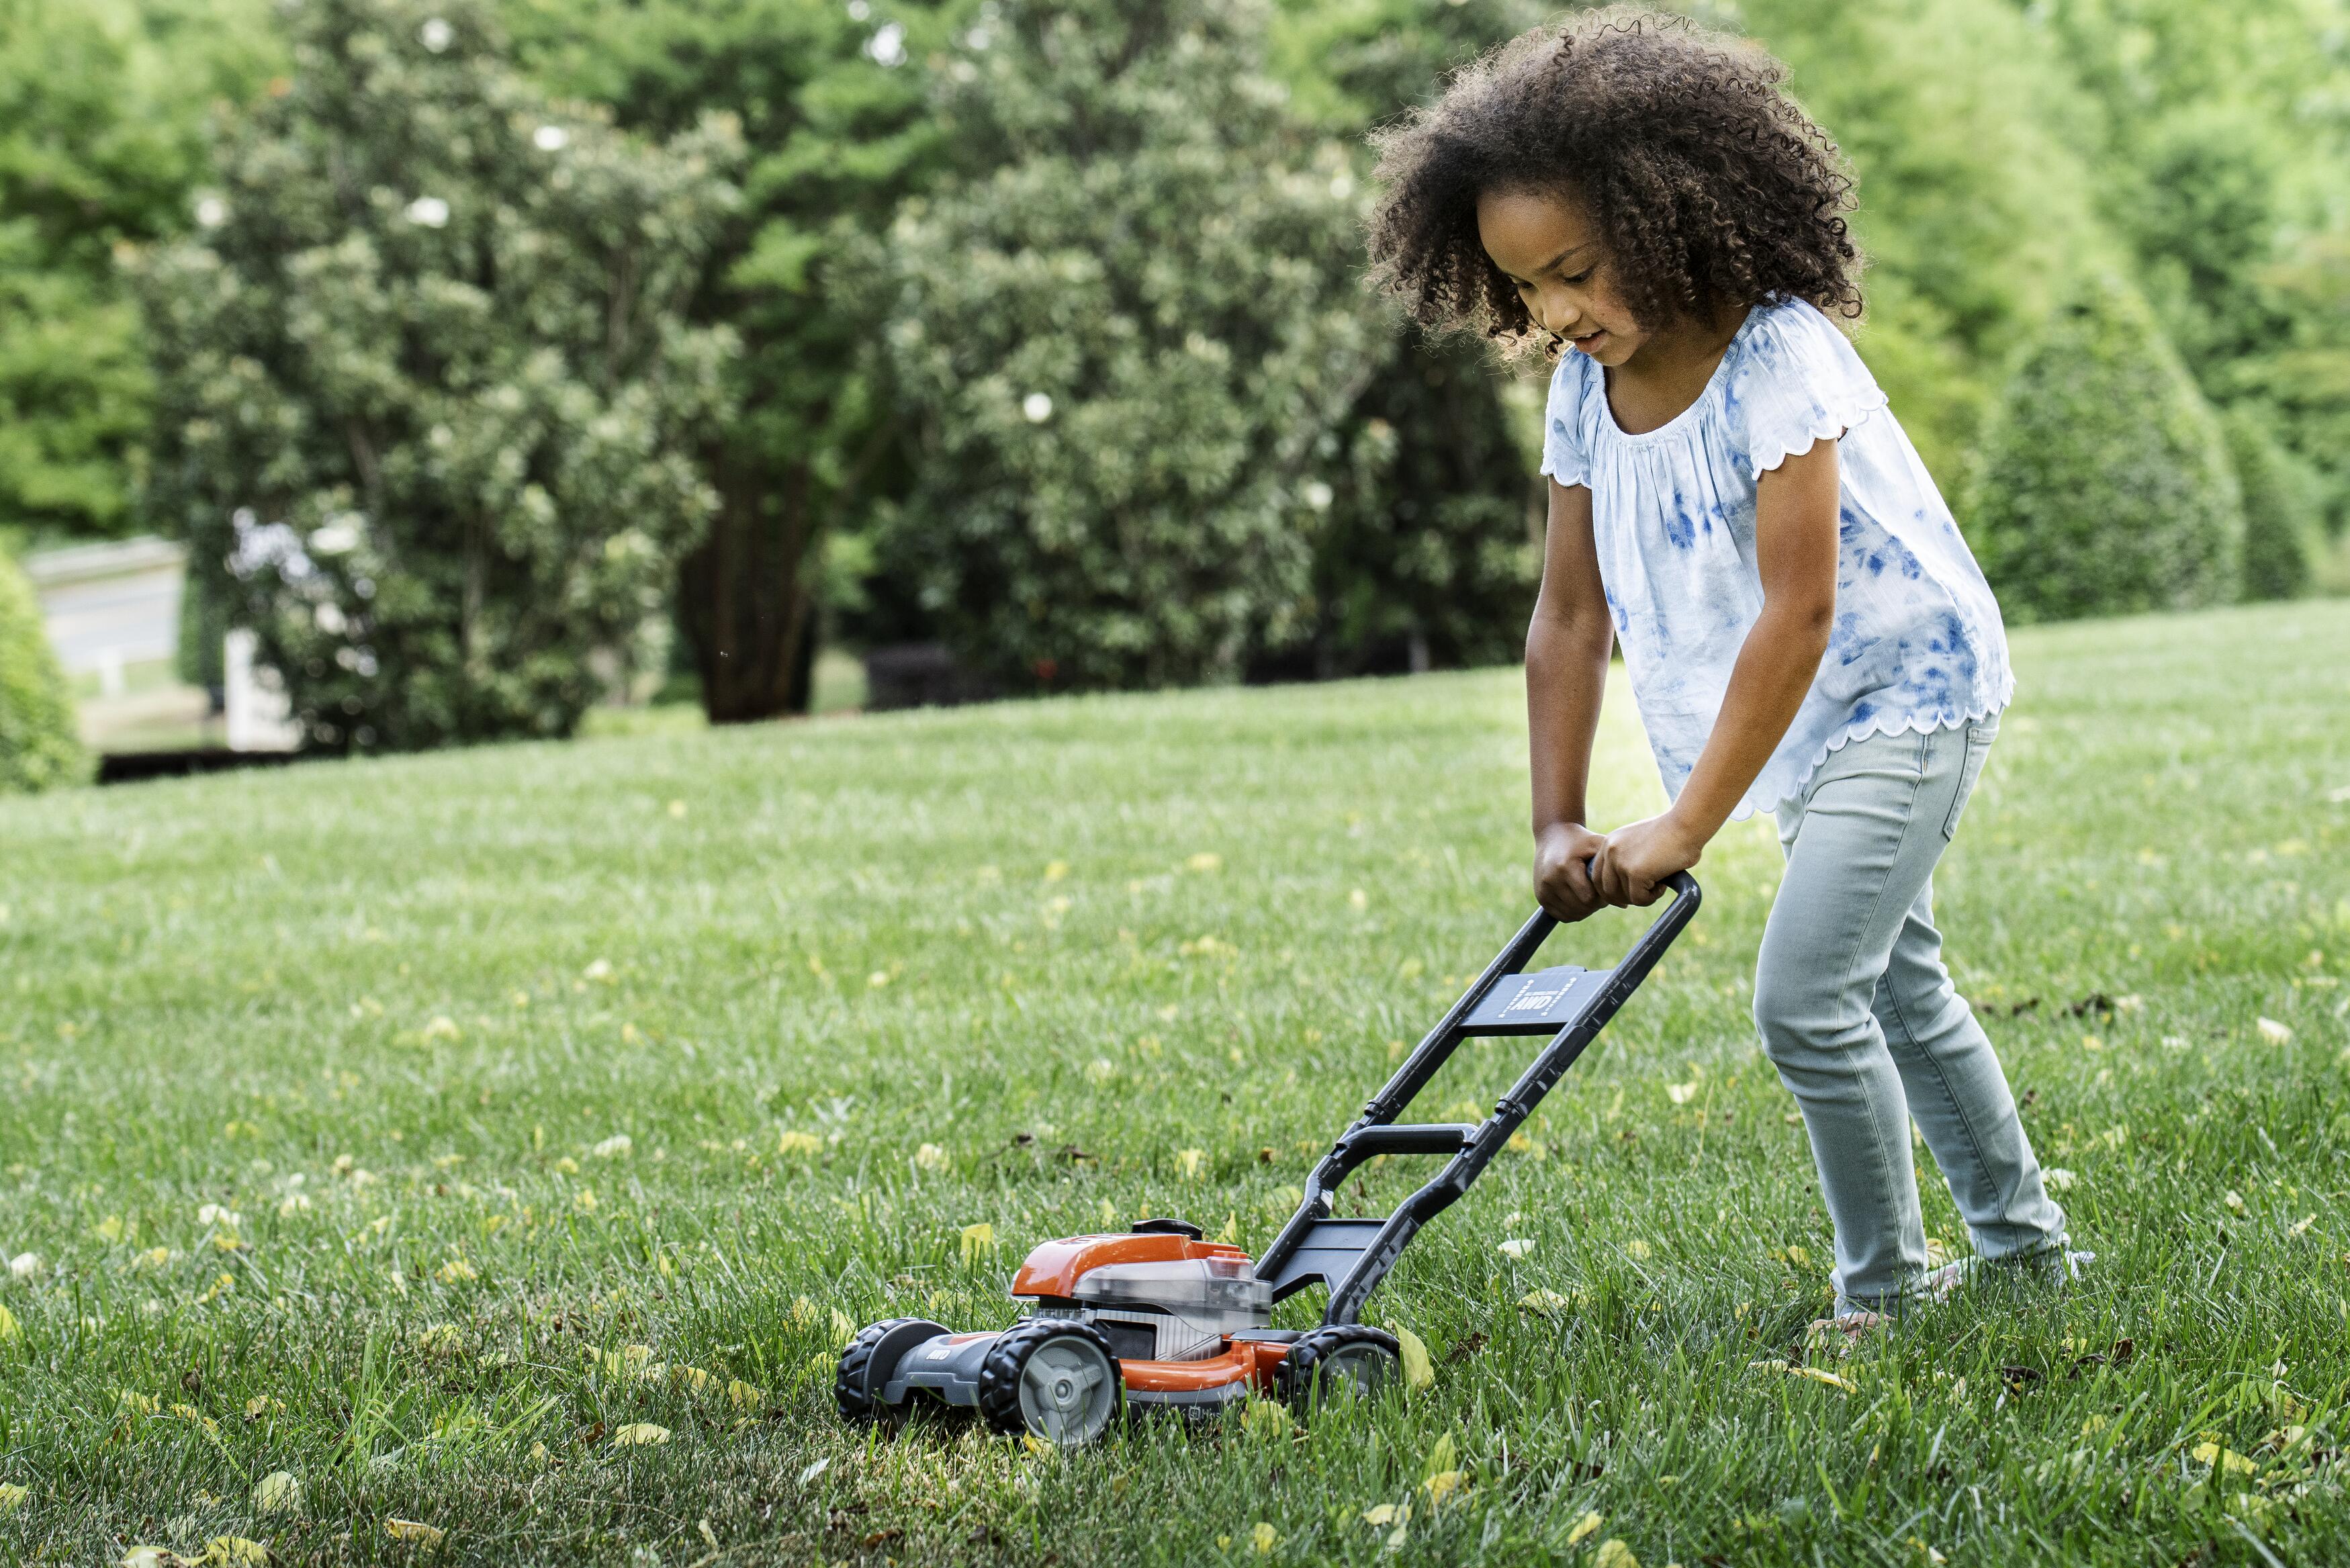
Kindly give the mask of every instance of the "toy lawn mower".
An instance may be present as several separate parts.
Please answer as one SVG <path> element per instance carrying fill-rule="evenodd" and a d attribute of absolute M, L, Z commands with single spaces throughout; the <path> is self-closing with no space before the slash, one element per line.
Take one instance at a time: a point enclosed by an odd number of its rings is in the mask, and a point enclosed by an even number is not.
<path fill-rule="evenodd" d="M 839 1355 L 836 1404 L 852 1424 L 895 1418 L 919 1402 L 975 1409 L 994 1431 L 1073 1446 L 1098 1438 L 1127 1406 L 1210 1411 L 1259 1390 L 1301 1405 L 1318 1396 L 1373 1393 L 1400 1365 L 1395 1336 L 1358 1322 L 1367 1300 L 1419 1230 L 1461 1196 L 1629 996 L 1698 909 L 1700 888 L 1686 873 L 1673 876 L 1671 902 L 1613 970 L 1564 966 L 1522 973 L 1556 922 L 1538 912 L 1455 1002 L 1308 1177 L 1300 1206 L 1260 1260 L 1177 1219 L 1143 1220 L 1125 1234 L 1079 1236 L 1039 1244 L 1014 1275 L 1010 1294 L 1033 1303 L 1030 1314 L 1002 1332 L 958 1333 L 920 1317 L 886 1320 L 863 1328 Z M 1396 1120 L 1468 1036 L 1550 1034 L 1550 1042 L 1481 1124 L 1404 1125 Z M 1357 1168 L 1378 1155 L 1450 1156 L 1444 1168 L 1386 1219 L 1333 1218 L 1330 1199 Z M 1273 1304 L 1315 1282 L 1328 1292 L 1322 1324 L 1304 1332 L 1270 1327 Z"/>

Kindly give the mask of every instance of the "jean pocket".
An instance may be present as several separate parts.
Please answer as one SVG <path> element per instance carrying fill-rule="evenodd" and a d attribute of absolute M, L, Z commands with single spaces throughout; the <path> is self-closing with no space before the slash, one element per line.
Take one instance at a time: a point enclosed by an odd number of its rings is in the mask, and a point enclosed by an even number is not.
<path fill-rule="evenodd" d="M 1964 750 L 1957 786 L 1942 828 L 1942 835 L 1947 842 L 1952 839 L 1965 807 L 1977 784 L 1996 732 L 1995 727 L 1981 723 L 1970 723 L 1964 730 Z"/>

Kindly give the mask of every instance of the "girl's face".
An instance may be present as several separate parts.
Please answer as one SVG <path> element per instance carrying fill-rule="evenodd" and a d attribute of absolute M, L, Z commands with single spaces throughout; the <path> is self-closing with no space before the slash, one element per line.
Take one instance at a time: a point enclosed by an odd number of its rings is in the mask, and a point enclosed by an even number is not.
<path fill-rule="evenodd" d="M 1579 206 L 1555 192 L 1536 190 L 1487 190 L 1479 195 L 1477 213 L 1481 240 L 1491 260 L 1513 281 L 1534 325 L 1565 339 L 1577 351 L 1609 368 L 1626 363 L 1652 335 L 1640 325 L 1613 288 L 1612 267 L 1597 234 Z"/>

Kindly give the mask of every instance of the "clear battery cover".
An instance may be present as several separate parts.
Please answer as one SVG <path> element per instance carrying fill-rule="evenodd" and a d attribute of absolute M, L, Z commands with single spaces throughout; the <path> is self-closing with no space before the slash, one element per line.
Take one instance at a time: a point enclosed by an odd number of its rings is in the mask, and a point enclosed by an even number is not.
<path fill-rule="evenodd" d="M 1270 1323 L 1271 1284 L 1255 1277 L 1251 1262 L 1241 1257 L 1105 1264 L 1087 1271 L 1073 1286 L 1081 1314 L 1098 1323 L 1115 1323 L 1147 1331 L 1152 1337 L 1150 1355 L 1160 1360 L 1192 1360 L 1214 1355 L 1231 1334 L 1266 1326 Z"/>
<path fill-rule="evenodd" d="M 1256 1277 L 1251 1262 L 1237 1257 L 1104 1264 L 1087 1271 L 1075 1283 L 1075 1298 L 1089 1303 L 1155 1306 L 1192 1317 L 1233 1317 L 1232 1328 L 1257 1326 L 1269 1320 L 1272 1300 L 1270 1283 Z"/>

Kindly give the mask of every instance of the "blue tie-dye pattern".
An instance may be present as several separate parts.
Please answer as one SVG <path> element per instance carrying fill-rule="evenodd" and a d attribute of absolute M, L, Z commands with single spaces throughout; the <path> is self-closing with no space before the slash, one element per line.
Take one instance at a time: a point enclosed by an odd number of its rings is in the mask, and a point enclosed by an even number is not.
<path fill-rule="evenodd" d="M 1757 476 L 1841 430 L 1837 607 L 1826 657 L 1785 737 L 1738 808 L 1741 817 L 1797 795 L 1827 753 L 1862 735 L 1946 728 L 2003 708 L 2013 689 L 1999 609 L 1938 492 L 1868 372 L 1832 323 L 1805 303 L 1783 302 L 1752 310 L 1699 401 L 1659 430 L 1630 437 L 1615 425 L 1598 368 L 1570 351 L 1552 383 L 1543 471 L 1563 483 L 1588 485 L 1607 601 L 1668 791 L 1678 795 L 1711 731 L 1736 656 L 1762 606 L 1752 543 Z"/>

